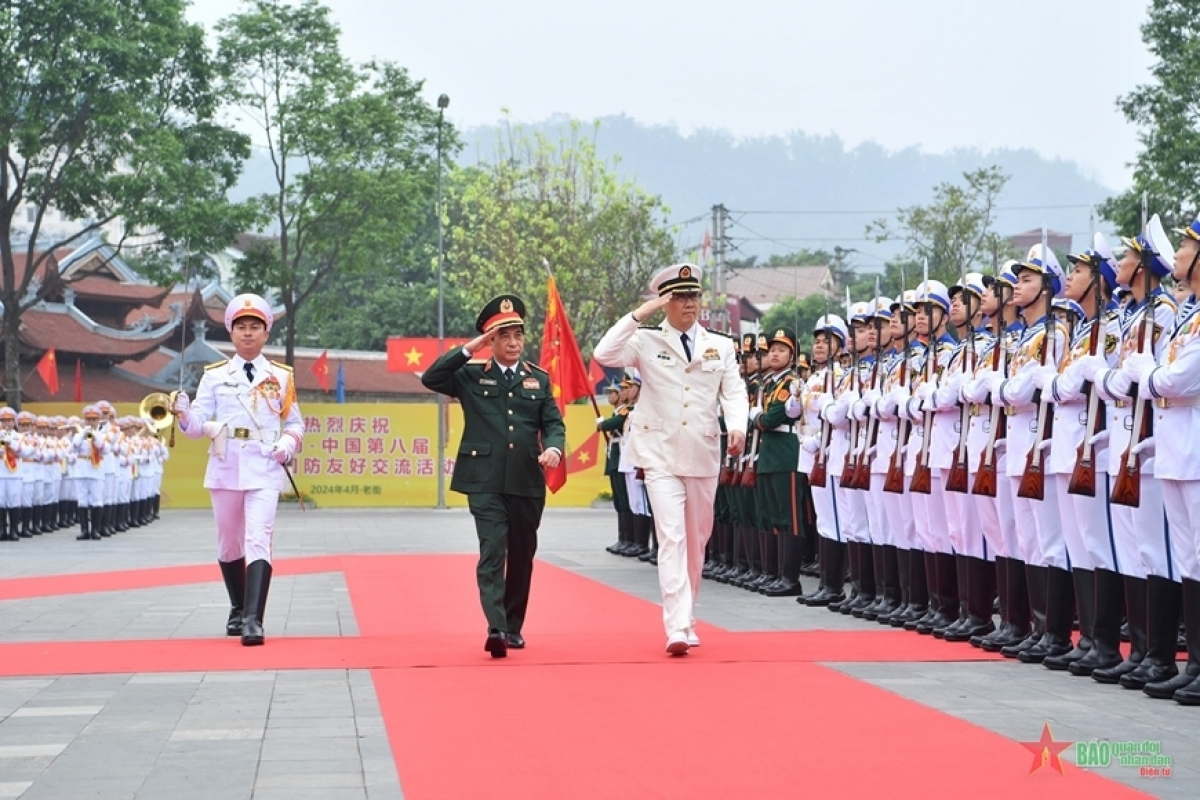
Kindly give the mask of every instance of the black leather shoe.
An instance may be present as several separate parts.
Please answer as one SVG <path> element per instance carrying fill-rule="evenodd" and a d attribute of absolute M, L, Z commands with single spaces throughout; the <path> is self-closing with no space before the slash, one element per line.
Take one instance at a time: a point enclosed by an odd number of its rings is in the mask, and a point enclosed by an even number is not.
<path fill-rule="evenodd" d="M 762 593 L 769 597 L 790 597 L 799 596 L 803 594 L 802 586 L 797 582 L 781 580 L 764 590 Z"/>
<path fill-rule="evenodd" d="M 520 634 L 509 632 L 506 636 L 507 649 L 525 649 L 525 641 Z"/>
<path fill-rule="evenodd" d="M 494 659 L 505 658 L 507 654 L 507 637 L 505 633 L 495 629 L 490 629 L 485 644 L 485 649 Z"/>

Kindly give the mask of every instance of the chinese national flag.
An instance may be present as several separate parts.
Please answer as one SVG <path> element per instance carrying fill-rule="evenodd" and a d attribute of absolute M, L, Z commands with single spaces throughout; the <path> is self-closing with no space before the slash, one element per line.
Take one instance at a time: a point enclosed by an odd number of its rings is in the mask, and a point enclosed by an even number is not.
<path fill-rule="evenodd" d="M 438 357 L 439 353 L 438 346 L 440 341 L 435 337 L 389 337 L 387 341 L 387 372 L 422 373 L 427 370 Z M 460 338 L 443 338 L 446 353 L 462 346 L 470 339 Z M 475 359 L 485 359 L 490 357 L 490 352 L 486 348 L 473 355 Z"/>
<path fill-rule="evenodd" d="M 596 431 L 578 448 L 574 450 L 566 461 L 568 473 L 575 473 L 585 471 L 594 467 L 600 457 L 601 433 Z"/>
<path fill-rule="evenodd" d="M 51 396 L 56 395 L 59 389 L 57 360 L 54 349 L 50 349 L 45 353 L 36 366 L 36 370 L 50 391 Z"/>
<path fill-rule="evenodd" d="M 592 392 L 588 374 L 556 286 L 554 278 L 550 277 L 548 281 L 547 317 L 545 324 L 540 365 L 549 375 L 554 397 L 560 411 L 565 415 L 565 406 L 578 398 L 591 396 Z M 552 492 L 556 492 L 565 484 L 568 471 L 565 458 L 556 469 L 546 470 L 547 486 Z"/>
<path fill-rule="evenodd" d="M 81 359 L 77 359 L 74 380 L 74 402 L 83 402 L 83 389 L 82 374 Z"/>
<path fill-rule="evenodd" d="M 316 377 L 319 385 L 324 392 L 328 393 L 330 390 L 329 376 L 328 355 L 327 351 L 324 351 L 314 362 L 311 367 L 311 370 Z"/>

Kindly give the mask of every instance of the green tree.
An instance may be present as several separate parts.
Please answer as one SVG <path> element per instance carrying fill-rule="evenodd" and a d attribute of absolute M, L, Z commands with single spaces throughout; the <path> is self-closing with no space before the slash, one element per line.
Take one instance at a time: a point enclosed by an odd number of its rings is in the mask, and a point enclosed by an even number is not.
<path fill-rule="evenodd" d="M 1129 189 L 1106 200 L 1099 208 L 1100 214 L 1124 234 L 1133 235 L 1141 230 L 1143 191 L 1147 194 L 1149 212 L 1160 214 L 1167 228 L 1185 226 L 1191 222 L 1200 206 L 1200 187 L 1195 178 L 1200 168 L 1200 119 L 1195 111 L 1200 105 L 1200 22 L 1194 0 L 1151 0 L 1148 18 L 1141 28 L 1143 41 L 1156 60 L 1151 69 L 1151 81 L 1118 99 L 1118 106 L 1128 120 L 1138 126 L 1141 149 L 1134 163 L 1133 182 Z"/>
<path fill-rule="evenodd" d="M 760 320 L 760 326 L 762 331 L 771 331 L 784 326 L 791 328 L 796 332 L 800 351 L 806 353 L 811 352 L 812 334 L 817 320 L 826 313 L 845 315 L 837 300 L 826 300 L 822 294 L 807 296 L 803 298 L 787 297 L 772 305 Z"/>
<path fill-rule="evenodd" d="M 249 151 L 247 138 L 215 123 L 220 100 L 202 28 L 185 20 L 185 0 L 23 0 L 0 8 L 0 196 L 0 263 L 5 355 L 5 394 L 11 406 L 20 404 L 19 332 L 22 313 L 62 286 L 57 274 L 42 275 L 54 250 L 71 247 L 117 223 L 124 232 L 112 245 L 119 251 L 135 239 L 144 254 L 177 251 L 185 242 L 197 249 L 226 245 L 245 218 L 225 198 Z M 51 211 L 81 221 L 70 235 L 43 234 Z M 17 274 L 16 255 L 24 255 L 24 271 Z"/>
<path fill-rule="evenodd" d="M 834 258 L 833 254 L 822 249 L 813 250 L 802 247 L 802 249 L 782 254 L 772 254 L 759 266 L 817 266 L 828 265 L 833 262 Z"/>
<path fill-rule="evenodd" d="M 224 80 L 235 106 L 263 140 L 274 169 L 274 190 L 253 200 L 276 243 L 270 248 L 276 257 L 243 264 L 238 273 L 239 284 L 272 289 L 287 311 L 282 337 L 288 363 L 293 363 L 298 313 L 336 273 L 368 272 L 385 268 L 428 213 L 434 202 L 439 137 L 444 152 L 451 153 L 459 147 L 456 135 L 437 110 L 421 99 L 422 83 L 394 64 L 374 61 L 355 66 L 340 51 L 340 33 L 327 8 L 312 0 L 291 5 L 275 0 L 244 0 L 244 10 L 218 23 L 218 55 Z"/>
<path fill-rule="evenodd" d="M 906 249 L 899 258 L 887 264 L 884 287 L 899 287 L 900 264 L 908 264 L 904 274 L 909 288 L 915 288 L 921 279 L 923 263 L 927 260 L 930 278 L 951 285 L 959 280 L 964 270 L 991 273 L 996 265 L 1011 257 L 1012 249 L 1007 239 L 993 230 L 996 199 L 1009 178 L 999 167 L 994 166 L 964 173 L 962 184 L 942 183 L 934 187 L 932 201 L 927 205 L 917 205 L 898 209 L 896 220 L 878 219 L 866 225 L 866 237 L 877 242 L 900 240 L 905 243 Z"/>
<path fill-rule="evenodd" d="M 451 196 L 447 270 L 475 308 L 501 292 L 514 292 L 526 301 L 530 319 L 528 338 L 538 342 L 546 307 L 547 263 L 552 269 L 578 341 L 585 350 L 620 316 L 636 306 L 655 270 L 673 261 L 675 248 L 662 201 L 616 173 L 616 162 L 605 162 L 597 156 L 594 137 L 582 136 L 583 125 L 573 121 L 556 142 L 518 127 L 498 137 L 497 151 L 489 164 L 456 172 Z"/>

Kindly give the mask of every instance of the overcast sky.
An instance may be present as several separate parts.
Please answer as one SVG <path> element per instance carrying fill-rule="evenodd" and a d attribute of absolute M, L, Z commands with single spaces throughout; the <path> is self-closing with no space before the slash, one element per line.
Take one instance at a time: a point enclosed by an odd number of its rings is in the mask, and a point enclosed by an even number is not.
<path fill-rule="evenodd" d="M 355 61 L 378 57 L 400 63 L 425 82 L 430 101 L 443 92 L 452 97 L 447 117 L 462 127 L 496 122 L 505 108 L 516 121 L 536 122 L 558 113 L 586 119 L 623 113 L 643 123 L 673 124 L 686 133 L 702 127 L 723 128 L 740 137 L 794 132 L 838 135 L 850 146 L 869 139 L 894 150 L 914 146 L 933 153 L 959 148 L 1030 147 L 1047 156 L 1075 160 L 1088 173 L 1116 190 L 1126 187 L 1137 148 L 1136 132 L 1116 109 L 1116 98 L 1148 80 L 1151 60 L 1140 38 L 1147 4 L 1141 0 L 759 0 L 468 0 L 325 0 L 344 33 L 344 52 Z M 196 0 L 190 16 L 209 26 L 238 8 L 239 0 Z"/>

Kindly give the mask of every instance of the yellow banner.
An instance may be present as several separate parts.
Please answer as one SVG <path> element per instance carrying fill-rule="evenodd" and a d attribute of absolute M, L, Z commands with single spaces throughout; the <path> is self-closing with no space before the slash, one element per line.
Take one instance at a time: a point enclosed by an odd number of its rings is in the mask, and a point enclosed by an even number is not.
<path fill-rule="evenodd" d="M 294 477 L 306 501 L 311 499 L 320 507 L 435 507 L 437 500 L 437 405 L 432 403 L 402 404 L 331 404 L 302 404 L 306 430 L 303 453 L 298 455 Z M 601 440 L 597 457 L 574 452 L 587 444 L 595 431 L 595 413 L 590 406 L 568 406 L 566 418 L 568 454 L 581 469 L 570 473 L 566 484 L 557 494 L 548 494 L 547 506 L 582 507 L 590 505 L 600 493 L 611 490 L 603 473 L 604 451 Z M 193 440 L 176 430 L 176 444 L 164 469 L 163 506 L 175 508 L 209 507 L 209 493 L 202 487 L 207 461 L 208 439 Z M 444 468 L 447 506 L 466 506 L 466 497 L 448 489 L 463 427 L 461 407 L 449 402 Z M 35 414 L 79 415 L 78 404 L 44 403 L 25 405 Z M 136 405 L 118 403 L 117 415 L 137 415 Z"/>

